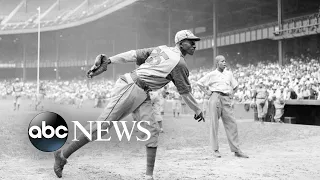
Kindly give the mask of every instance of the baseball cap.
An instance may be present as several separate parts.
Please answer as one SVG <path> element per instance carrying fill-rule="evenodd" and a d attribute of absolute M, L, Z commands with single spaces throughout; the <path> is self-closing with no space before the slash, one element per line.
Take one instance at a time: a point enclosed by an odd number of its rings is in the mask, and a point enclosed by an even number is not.
<path fill-rule="evenodd" d="M 182 31 L 178 31 L 175 36 L 175 44 L 176 44 L 185 39 L 195 40 L 196 41 L 200 41 L 200 38 L 196 36 L 189 30 L 180 30 Z"/>

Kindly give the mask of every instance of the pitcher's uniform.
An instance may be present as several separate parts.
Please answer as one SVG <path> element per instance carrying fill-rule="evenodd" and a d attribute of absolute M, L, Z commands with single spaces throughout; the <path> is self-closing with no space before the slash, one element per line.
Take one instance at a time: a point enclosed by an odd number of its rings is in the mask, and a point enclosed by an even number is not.
<path fill-rule="evenodd" d="M 13 94 L 12 94 L 14 98 L 14 110 L 16 110 L 16 106 L 20 106 L 22 93 L 23 89 L 23 85 L 22 82 L 18 82 L 13 84 L 13 90 L 12 88 Z"/>
<path fill-rule="evenodd" d="M 203 119 L 201 110 L 191 93 L 191 86 L 188 78 L 189 72 L 183 55 L 180 50 L 180 46 L 171 47 L 163 46 L 159 46 L 154 48 L 148 48 L 137 50 L 133 50 L 115 55 L 108 59 L 108 63 L 114 64 L 135 62 L 139 67 L 131 73 L 127 73 L 121 76 L 115 83 L 114 88 L 111 92 L 111 96 L 107 105 L 97 120 L 103 122 L 98 130 L 96 122 L 91 129 L 88 123 L 87 130 L 91 130 L 92 137 L 90 141 L 97 139 L 97 133 L 99 129 L 110 129 L 111 127 L 108 122 L 121 120 L 128 115 L 132 113 L 135 120 L 142 121 L 140 125 L 150 132 L 150 137 L 145 141 L 147 153 L 147 167 L 146 176 L 153 176 L 154 165 L 158 143 L 158 138 L 160 130 L 150 96 L 150 92 L 159 90 L 171 81 L 177 88 L 177 90 L 182 96 L 191 109 L 196 113 L 195 117 Z M 74 152 L 88 142 L 83 133 L 78 141 L 73 141 L 62 153 L 59 151 L 55 153 L 55 160 L 54 171 L 58 177 L 62 177 L 62 173 L 63 167 L 66 163 L 66 159 Z M 192 32 L 187 30 L 177 32 L 175 40 L 177 43 L 185 39 L 193 39 L 195 42 L 201 39 L 192 34 Z M 103 137 L 108 131 L 99 131 Z M 61 153 L 65 158 L 61 157 Z"/>
<path fill-rule="evenodd" d="M 263 87 L 259 87 L 256 91 L 257 92 L 255 97 L 256 101 L 257 108 L 258 112 L 258 118 L 265 118 L 267 114 L 268 108 L 268 94 L 267 90 Z"/>
<path fill-rule="evenodd" d="M 191 94 L 191 86 L 188 78 L 189 72 L 185 61 L 179 49 L 175 47 L 159 46 L 160 47 L 134 50 L 119 54 L 110 58 L 111 62 L 123 63 L 130 62 L 136 62 L 139 66 L 135 71 L 125 74 L 118 79 L 112 91 L 110 101 L 102 113 L 98 118 L 97 121 L 118 121 L 132 113 L 135 120 L 145 121 L 150 123 L 141 123 L 141 125 L 151 133 L 151 137 L 146 144 L 147 147 L 157 147 L 158 143 L 158 138 L 160 129 L 156 120 L 156 115 L 153 109 L 149 93 L 151 91 L 157 91 L 163 87 L 171 81 L 175 84 L 179 93 L 187 96 L 190 108 L 194 110 L 196 114 L 200 114 L 201 110 Z M 95 126 L 92 131 L 93 136 L 92 140 L 96 140 L 97 130 Z M 102 129 L 105 129 L 110 126 L 106 123 L 102 124 Z M 107 133 L 103 130 L 102 136 Z"/>

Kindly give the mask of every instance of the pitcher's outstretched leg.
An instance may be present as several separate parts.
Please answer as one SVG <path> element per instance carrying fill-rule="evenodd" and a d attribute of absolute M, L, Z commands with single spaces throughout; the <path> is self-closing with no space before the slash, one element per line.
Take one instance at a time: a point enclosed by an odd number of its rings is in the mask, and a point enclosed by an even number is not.
<path fill-rule="evenodd" d="M 67 162 L 67 158 L 72 154 L 89 142 L 90 142 L 84 134 L 83 134 L 79 137 L 79 141 L 73 141 L 68 147 L 63 150 L 59 150 L 55 152 L 54 153 L 54 157 L 55 161 L 54 166 L 54 171 L 57 177 L 60 178 L 62 177 L 62 173 L 64 166 Z"/>

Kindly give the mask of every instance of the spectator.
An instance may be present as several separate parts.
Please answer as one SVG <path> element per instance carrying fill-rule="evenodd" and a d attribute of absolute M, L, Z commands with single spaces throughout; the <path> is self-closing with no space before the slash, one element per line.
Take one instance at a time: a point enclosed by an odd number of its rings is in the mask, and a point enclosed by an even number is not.
<path fill-rule="evenodd" d="M 310 97 L 310 90 L 306 88 L 308 87 L 304 86 L 303 85 L 302 92 L 302 98 L 305 99 L 309 99 Z"/>
<path fill-rule="evenodd" d="M 298 98 L 297 94 L 295 92 L 291 87 L 288 92 L 288 96 L 286 97 L 289 97 L 290 100 L 294 100 Z"/>
<path fill-rule="evenodd" d="M 315 100 L 317 99 L 318 93 L 315 89 L 317 89 L 314 87 L 316 86 L 312 84 L 312 85 L 309 86 L 310 90 L 309 88 L 310 92 L 310 99 Z"/>

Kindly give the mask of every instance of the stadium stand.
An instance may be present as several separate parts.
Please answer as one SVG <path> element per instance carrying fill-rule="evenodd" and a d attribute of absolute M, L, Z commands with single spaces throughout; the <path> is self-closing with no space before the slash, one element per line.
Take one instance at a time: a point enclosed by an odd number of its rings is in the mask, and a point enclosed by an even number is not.
<path fill-rule="evenodd" d="M 28 29 L 33 29 L 37 28 L 37 24 L 38 14 L 37 8 L 40 7 L 41 9 L 41 27 L 53 27 L 57 25 L 71 23 L 87 17 L 92 16 L 105 10 L 123 1 L 121 0 L 54 0 L 46 1 L 36 0 L 22 1 L 16 1 L 8 3 L 3 3 L 4 5 L 0 7 L 0 19 L 2 23 L 0 26 L 1 30 Z"/>
<path fill-rule="evenodd" d="M 282 28 L 278 27 L 277 10 L 277 1 L 249 0 L 244 0 L 240 2 L 232 0 L 224 1 L 218 0 L 218 26 L 217 42 L 214 46 L 212 31 L 213 25 L 211 0 L 204 0 L 202 4 L 195 0 L 184 0 L 174 1 L 172 12 L 172 26 L 169 32 L 169 8 L 170 0 L 153 0 L 145 1 L 141 0 L 96 21 L 83 25 L 61 30 L 54 30 L 55 26 L 70 24 L 102 13 L 125 0 L 71 0 L 49 1 L 31 0 L 27 1 L 27 6 L 22 6 L 9 20 L 5 18 L 23 1 L 13 1 L 0 7 L 0 19 L 8 21 L 0 25 L 0 30 L 8 32 L 15 30 L 37 29 L 37 6 L 41 5 L 41 12 L 45 14 L 41 20 L 41 27 L 53 27 L 49 32 L 41 33 L 41 56 L 40 65 L 42 73 L 41 78 L 48 81 L 48 86 L 57 86 L 53 84 L 72 82 L 75 79 L 79 79 L 77 87 L 87 86 L 84 80 L 85 70 L 90 66 L 93 58 L 100 53 L 111 55 L 128 50 L 153 46 L 163 44 L 173 45 L 172 40 L 175 32 L 181 28 L 190 29 L 203 39 L 197 43 L 197 51 L 194 57 L 188 57 L 186 61 L 191 70 L 190 79 L 195 95 L 200 102 L 204 96 L 195 84 L 196 80 L 214 69 L 202 67 L 213 67 L 213 49 L 217 47 L 218 53 L 225 56 L 240 85 L 239 89 L 234 96 L 235 100 L 240 103 L 250 103 L 256 85 L 262 83 L 268 87 L 270 101 L 281 96 L 284 100 L 289 100 L 292 92 L 296 94 L 298 99 L 304 100 L 319 99 L 319 85 L 320 77 L 319 73 L 320 41 L 319 36 L 320 28 L 319 2 L 298 0 L 290 1 L 283 0 L 284 6 L 282 21 Z M 0 75 L 1 79 L 12 79 L 16 77 L 24 77 L 28 83 L 36 78 L 35 72 L 37 56 L 37 33 L 19 34 L 4 36 L 0 41 L 1 46 L 0 53 L 1 70 Z M 126 66 L 114 66 L 101 77 L 97 78 L 96 82 L 105 83 L 112 86 L 114 80 L 121 74 L 135 69 L 133 64 Z M 279 43 L 281 39 L 283 46 L 283 62 L 279 62 Z M 169 90 L 174 91 L 171 84 Z"/>

